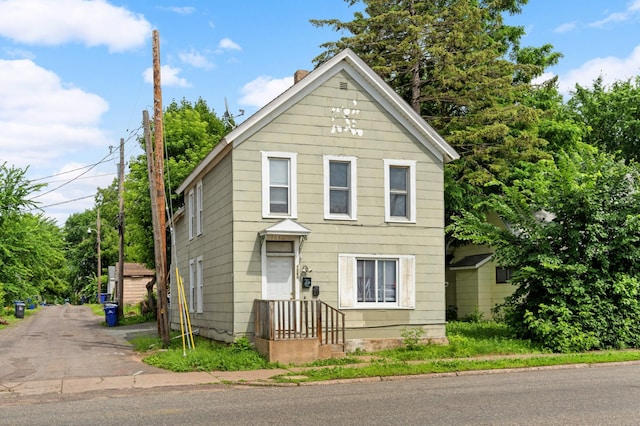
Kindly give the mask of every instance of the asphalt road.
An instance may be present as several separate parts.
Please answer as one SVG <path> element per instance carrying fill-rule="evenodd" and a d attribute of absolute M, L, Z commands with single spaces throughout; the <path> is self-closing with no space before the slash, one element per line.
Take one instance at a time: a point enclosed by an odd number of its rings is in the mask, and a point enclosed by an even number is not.
<path fill-rule="evenodd" d="M 165 371 L 142 363 L 125 338 L 127 333 L 135 333 L 141 327 L 104 327 L 101 323 L 105 319 L 95 315 L 88 306 L 59 305 L 42 307 L 37 314 L 26 318 L 16 325 L 3 329 L 0 333 L 0 382 L 17 381 L 27 381 L 84 377 L 101 377 L 131 375 L 140 372 L 146 373 L 163 372 Z"/>
<path fill-rule="evenodd" d="M 624 365 L 603 365 L 598 367 L 467 375 L 452 377 L 429 377 L 378 382 L 286 387 L 235 387 L 218 385 L 115 392 L 108 397 L 94 395 L 92 399 L 40 401 L 37 406 L 20 404 L 0 406 L 0 424 L 23 425 L 77 425 L 98 424 L 102 426 L 145 425 L 292 425 L 636 425 L 640 421 L 640 365 Z"/>

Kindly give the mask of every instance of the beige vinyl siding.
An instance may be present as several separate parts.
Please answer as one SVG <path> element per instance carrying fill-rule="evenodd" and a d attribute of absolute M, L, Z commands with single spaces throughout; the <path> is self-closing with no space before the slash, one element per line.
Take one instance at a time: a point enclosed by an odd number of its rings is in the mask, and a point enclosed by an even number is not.
<path fill-rule="evenodd" d="M 376 102 L 361 91 L 355 82 L 346 75 L 338 74 L 234 149 L 234 232 L 236 325 L 245 324 L 252 331 L 253 324 L 251 314 L 253 300 L 261 297 L 261 262 L 258 232 L 280 221 L 276 219 L 261 220 L 261 151 L 296 152 L 297 156 L 298 223 L 310 229 L 311 233 L 302 246 L 300 265 L 307 265 L 314 271 L 308 275 L 320 289 L 320 299 L 336 307 L 338 302 L 338 254 L 343 253 L 397 255 L 414 255 L 416 276 L 415 309 L 395 310 L 388 309 L 348 310 L 347 327 L 383 327 L 388 324 L 434 324 L 427 332 L 439 337 L 444 336 L 444 235 L 443 168 L 441 162 L 411 136 Z M 325 220 L 323 216 L 323 155 L 348 156 L 357 157 L 358 221 Z M 384 219 L 384 158 L 399 160 L 416 160 L 417 200 L 416 224 L 385 224 Z M 333 108 L 346 106 L 359 109 L 355 125 L 363 130 L 362 136 L 331 133 Z M 398 336 L 398 331 L 368 329 L 364 333 L 354 329 L 349 333 L 356 338 L 360 334 L 383 336 L 387 334 Z M 310 289 L 300 289 L 300 297 L 312 298 Z M 339 90 L 340 81 L 347 81 L 349 90 Z"/>
<path fill-rule="evenodd" d="M 192 240 L 188 241 L 188 221 L 183 219 L 177 224 L 176 235 L 179 267 L 185 283 L 185 288 L 188 289 L 188 263 L 190 259 L 195 259 L 199 256 L 203 256 L 203 313 L 191 313 L 192 328 L 198 328 L 201 335 L 218 340 L 230 341 L 234 332 L 233 325 L 234 306 L 232 266 L 233 262 L 232 241 L 232 196 L 233 188 L 231 164 L 232 153 L 225 156 L 215 168 L 205 175 L 202 180 L 203 190 L 203 233 Z M 177 328 L 179 318 L 176 313 L 172 318 L 172 327 Z M 185 212 L 185 217 L 189 217 L 189 212 Z"/>
<path fill-rule="evenodd" d="M 494 307 L 504 302 L 504 299 L 515 291 L 515 287 L 507 283 L 497 284 L 495 280 L 496 262 L 490 261 L 476 269 L 449 271 L 447 276 L 450 281 L 447 291 L 447 304 L 455 304 L 458 308 L 458 317 L 461 318 L 474 312 L 476 308 L 484 314 L 484 318 L 491 318 Z M 487 247 L 474 245 L 468 245 L 457 249 L 452 264 L 465 257 L 483 253 L 491 253 L 492 249 Z M 496 216 L 489 216 L 489 221 L 493 223 L 500 223 Z"/>

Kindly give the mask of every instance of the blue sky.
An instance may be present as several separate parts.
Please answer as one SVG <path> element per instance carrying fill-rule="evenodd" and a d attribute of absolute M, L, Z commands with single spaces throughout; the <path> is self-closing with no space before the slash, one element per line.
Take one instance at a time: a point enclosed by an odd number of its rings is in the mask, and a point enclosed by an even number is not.
<path fill-rule="evenodd" d="M 351 19 L 355 10 L 344 0 L 212 1 L 118 0 L 0 0 L 0 161 L 22 168 L 29 166 L 28 178 L 50 185 L 36 197 L 46 214 L 62 225 L 69 214 L 92 208 L 96 187 L 107 187 L 116 175 L 117 148 L 120 138 L 125 138 L 125 159 L 140 153 L 137 142 L 143 108 L 151 111 L 154 96 L 151 81 L 152 52 L 151 37 L 154 28 L 160 32 L 163 97 L 165 107 L 173 99 L 195 101 L 201 96 L 221 117 L 227 97 L 231 114 L 247 111 L 241 121 L 291 85 L 294 70 L 312 68 L 312 59 L 321 52 L 320 43 L 340 37 L 338 33 L 313 27 L 308 20 L 314 18 Z M 550 43 L 565 56 L 549 73 L 560 76 L 560 89 L 566 93 L 577 83 L 588 85 L 601 73 L 608 82 L 637 75 L 640 67 L 640 0 L 563 0 L 555 2 L 531 0 L 521 15 L 507 18 L 507 23 L 525 26 L 527 33 L 522 44 L 535 46 Z"/>

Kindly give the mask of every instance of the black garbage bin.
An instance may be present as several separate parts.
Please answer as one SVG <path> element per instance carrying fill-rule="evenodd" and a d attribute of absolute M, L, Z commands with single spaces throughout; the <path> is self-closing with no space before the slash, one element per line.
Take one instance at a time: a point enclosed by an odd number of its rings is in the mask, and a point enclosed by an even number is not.
<path fill-rule="evenodd" d="M 24 302 L 20 301 L 16 301 L 14 305 L 14 309 L 15 317 L 18 318 L 24 318 L 25 304 Z"/>
<path fill-rule="evenodd" d="M 118 306 L 117 304 L 109 303 L 104 304 L 105 320 L 107 326 L 112 327 L 117 325 L 118 321 L 118 315 L 117 310 Z"/>

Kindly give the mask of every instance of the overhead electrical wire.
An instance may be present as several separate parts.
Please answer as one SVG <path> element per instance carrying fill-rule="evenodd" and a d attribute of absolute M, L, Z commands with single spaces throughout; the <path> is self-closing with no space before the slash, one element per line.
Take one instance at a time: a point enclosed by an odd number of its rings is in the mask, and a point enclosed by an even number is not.
<path fill-rule="evenodd" d="M 109 153 L 96 163 L 76 169 L 75 171 L 80 170 L 86 169 L 86 170 L 73 178 L 66 181 L 60 185 L 47 191 L 38 194 L 32 197 L 29 201 L 31 201 L 58 190 L 67 185 L 80 179 L 80 178 L 99 165 L 105 162 L 110 161 L 112 156 L 114 156 L 114 150 L 110 149 Z M 133 130 L 129 133 L 129 137 L 124 141 L 124 144 L 128 143 L 134 136 L 137 136 L 137 132 L 142 128 L 138 127 L 138 128 Z M 69 172 L 64 172 L 60 174 L 68 173 Z"/>

